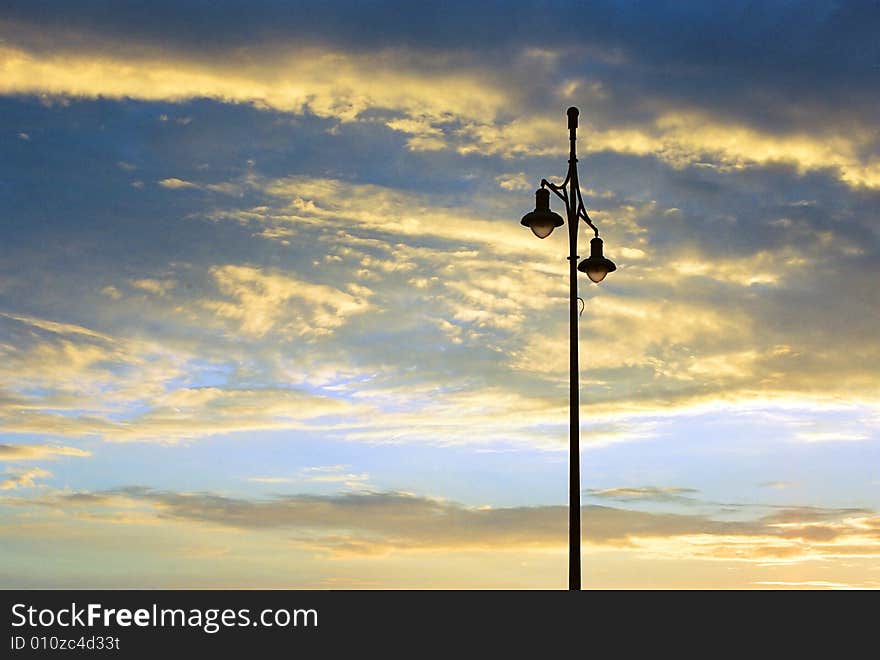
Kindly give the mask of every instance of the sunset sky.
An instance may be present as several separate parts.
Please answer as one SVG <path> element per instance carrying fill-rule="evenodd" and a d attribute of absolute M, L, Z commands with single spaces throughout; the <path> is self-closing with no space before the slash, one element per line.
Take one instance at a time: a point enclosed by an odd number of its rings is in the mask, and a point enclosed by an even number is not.
<path fill-rule="evenodd" d="M 876 2 L 451 2 L 91 1 L 9 0 L 0 14 L 0 587 L 563 588 L 567 585 L 568 373 L 567 241 L 562 231 L 541 242 L 519 224 L 542 177 L 561 182 L 567 165 L 566 107 L 580 107 L 579 168 L 585 202 L 618 269 L 599 286 L 580 282 L 581 420 L 585 588 L 709 588 L 880 587 L 880 5 Z"/>

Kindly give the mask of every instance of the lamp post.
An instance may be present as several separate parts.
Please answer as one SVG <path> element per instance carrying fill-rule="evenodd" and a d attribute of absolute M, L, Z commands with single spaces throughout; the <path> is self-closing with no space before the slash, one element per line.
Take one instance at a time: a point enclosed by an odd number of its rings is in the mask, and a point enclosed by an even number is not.
<path fill-rule="evenodd" d="M 608 273 L 616 270 L 615 264 L 603 256 L 603 242 L 584 205 L 579 187 L 576 151 L 576 133 L 579 111 L 575 106 L 567 109 L 570 146 L 570 155 L 567 175 L 563 183 L 558 185 L 542 179 L 541 188 L 536 191 L 536 209 L 522 217 L 521 224 L 530 228 L 538 238 L 546 238 L 556 228 L 566 224 L 559 215 L 549 209 L 550 191 L 564 201 L 569 235 L 570 311 L 570 457 L 569 480 L 569 590 L 581 590 L 580 460 L 579 455 L 579 395 L 577 307 L 578 293 L 576 271 L 584 272 L 594 284 L 601 282 Z M 590 242 L 590 256 L 578 264 L 577 243 L 579 220 L 583 220 L 595 233 Z"/>

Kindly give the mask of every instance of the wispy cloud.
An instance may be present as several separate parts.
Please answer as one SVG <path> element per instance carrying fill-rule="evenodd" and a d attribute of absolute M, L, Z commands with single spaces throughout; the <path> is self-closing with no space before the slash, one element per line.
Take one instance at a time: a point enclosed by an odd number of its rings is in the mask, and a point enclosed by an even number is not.
<path fill-rule="evenodd" d="M 265 44 L 259 49 L 249 48 L 247 59 L 232 57 L 210 59 L 180 50 L 171 58 L 154 44 L 142 43 L 138 49 L 123 49 L 112 39 L 92 35 L 105 46 L 60 53 L 9 43 L 0 52 L 5 72 L 0 93 L 181 102 L 207 97 L 228 103 L 243 103 L 299 115 L 308 113 L 345 122 L 378 123 L 409 136 L 408 147 L 413 150 L 437 151 L 445 149 L 464 154 L 497 154 L 507 158 L 541 155 L 564 155 L 566 147 L 557 140 L 558 118 L 536 111 L 520 81 L 493 69 L 491 59 L 481 65 L 450 54 L 441 60 L 415 48 L 373 49 L 353 53 L 337 47 L 314 45 L 293 50 L 278 44 Z M 806 171 L 831 169 L 844 181 L 855 186 L 880 186 L 880 160 L 869 154 L 875 140 L 870 128 L 851 116 L 837 129 L 816 119 L 792 129 L 782 121 L 769 128 L 745 110 L 734 120 L 695 97 L 671 98 L 651 89 L 655 97 L 641 103 L 637 114 L 627 108 L 627 93 L 612 94 L 599 66 L 555 89 L 542 82 L 553 60 L 575 46 L 558 50 L 530 49 L 514 58 L 533 96 L 552 95 L 560 106 L 573 97 L 589 100 L 593 119 L 585 119 L 583 130 L 589 134 L 584 149 L 656 157 L 676 166 L 712 161 L 716 167 L 739 168 L 782 161 Z M 694 70 L 669 61 L 675 80 L 682 86 Z M 166 178 L 161 185 L 177 188 L 191 185 L 181 178 Z M 581 52 L 588 62 L 598 59 L 595 52 Z M 514 109 L 519 117 L 509 119 Z"/>
<path fill-rule="evenodd" d="M 350 466 L 344 465 L 332 465 L 301 468 L 296 474 L 289 476 L 260 476 L 250 477 L 246 480 L 255 483 L 272 485 L 285 484 L 341 484 L 348 488 L 359 490 L 366 490 L 370 489 L 369 485 L 370 477 L 369 473 L 356 473 L 351 471 Z"/>
<path fill-rule="evenodd" d="M 792 487 L 792 486 L 797 485 L 793 482 L 775 480 L 777 481 L 770 481 L 759 483 L 758 487 L 764 488 L 768 488 L 780 490 Z"/>
<path fill-rule="evenodd" d="M 193 494 L 130 488 L 100 493 L 55 494 L 41 500 L 44 505 L 65 510 L 86 507 L 126 506 L 126 502 L 149 505 L 160 518 L 184 520 L 201 525 L 214 525 L 245 530 L 278 530 L 306 549 L 340 555 L 375 555 L 433 549 L 460 551 L 519 548 L 550 552 L 565 546 L 567 510 L 561 506 L 503 507 L 469 507 L 450 501 L 397 492 L 350 493 L 334 495 L 292 495 L 260 500 L 241 499 L 212 494 Z M 711 560 L 721 559 L 755 563 L 808 561 L 823 557 L 870 557 L 880 555 L 880 518 L 870 510 L 803 507 L 782 508 L 752 520 L 726 520 L 710 515 L 687 515 L 637 511 L 593 505 L 584 507 L 586 541 L 598 548 L 608 546 L 660 556 Z"/>
<path fill-rule="evenodd" d="M 647 486 L 643 487 L 621 487 L 605 489 L 588 489 L 584 493 L 592 497 L 622 501 L 640 501 L 638 500 L 665 502 L 694 502 L 692 495 L 699 493 L 697 489 L 678 487 L 664 487 Z"/>
<path fill-rule="evenodd" d="M 177 285 L 177 281 L 170 279 L 143 278 L 130 281 L 131 286 L 146 292 L 161 296 L 166 293 Z"/>
<path fill-rule="evenodd" d="M 0 462 L 17 461 L 25 461 L 47 459 L 64 456 L 85 457 L 91 456 L 91 452 L 78 448 L 65 446 L 20 444 L 0 444 Z"/>
<path fill-rule="evenodd" d="M 36 480 L 39 479 L 50 477 L 52 473 L 40 468 L 30 468 L 28 469 L 7 469 L 6 472 L 15 475 L 0 481 L 0 491 L 7 491 L 25 488 L 31 488 L 36 486 Z"/>
<path fill-rule="evenodd" d="M 194 183 L 177 178 L 172 177 L 159 180 L 158 183 L 161 187 L 172 189 L 191 188 L 197 187 Z"/>
<path fill-rule="evenodd" d="M 363 313 L 370 309 L 369 297 L 373 294 L 369 288 L 359 285 L 351 285 L 347 291 L 309 282 L 278 272 L 267 272 L 251 266 L 227 265 L 212 268 L 211 273 L 220 291 L 235 301 L 211 300 L 203 301 L 203 305 L 220 316 L 240 322 L 237 329 L 247 334 L 261 336 L 272 330 L 283 335 L 310 336 L 325 334 L 344 323 L 347 316 Z"/>
<path fill-rule="evenodd" d="M 858 442 L 867 440 L 871 437 L 867 432 L 863 432 L 843 430 L 839 431 L 823 430 L 805 430 L 795 434 L 795 439 L 802 442 L 811 443 L 842 442 Z"/>

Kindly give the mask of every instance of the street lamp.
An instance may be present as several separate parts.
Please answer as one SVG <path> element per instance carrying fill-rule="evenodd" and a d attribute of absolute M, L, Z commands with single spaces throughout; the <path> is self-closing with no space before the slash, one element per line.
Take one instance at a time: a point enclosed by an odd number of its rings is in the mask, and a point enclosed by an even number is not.
<path fill-rule="evenodd" d="M 522 217 L 521 224 L 530 228 L 536 236 L 542 239 L 550 235 L 554 229 L 565 224 L 562 218 L 550 209 L 549 202 L 551 191 L 565 203 L 569 240 L 570 300 L 570 424 L 569 535 L 569 589 L 578 591 L 581 587 L 581 550 L 579 428 L 578 334 L 577 326 L 578 308 L 577 271 L 584 272 L 594 284 L 601 282 L 609 272 L 616 270 L 615 264 L 603 256 L 603 243 L 598 231 L 588 215 L 582 199 L 578 181 L 576 149 L 576 133 L 579 111 L 575 106 L 567 110 L 570 145 L 570 155 L 567 176 L 562 184 L 556 185 L 542 178 L 540 189 L 536 191 L 536 209 Z M 594 231 L 589 257 L 576 266 L 579 220 L 583 220 Z"/>

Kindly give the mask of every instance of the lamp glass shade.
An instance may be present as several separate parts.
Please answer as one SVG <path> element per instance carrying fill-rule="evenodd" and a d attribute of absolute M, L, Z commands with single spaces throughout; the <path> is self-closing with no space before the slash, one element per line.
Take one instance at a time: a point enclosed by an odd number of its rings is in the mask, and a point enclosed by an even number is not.
<path fill-rule="evenodd" d="M 557 226 L 550 214 L 541 214 L 535 213 L 529 215 L 538 216 L 531 218 L 529 226 L 532 231 L 537 237 L 542 239 L 548 237 Z"/>
<path fill-rule="evenodd" d="M 590 280 L 594 282 L 594 283 L 598 283 L 602 281 L 608 273 L 607 269 L 600 267 L 593 267 L 586 271 L 586 273 Z"/>
<path fill-rule="evenodd" d="M 610 260 L 604 257 L 603 252 L 603 243 L 600 238 L 596 237 L 591 240 L 591 253 L 589 257 L 581 262 L 578 266 L 578 270 L 585 273 L 593 283 L 598 283 L 602 281 L 608 273 L 616 270 L 616 265 Z"/>

